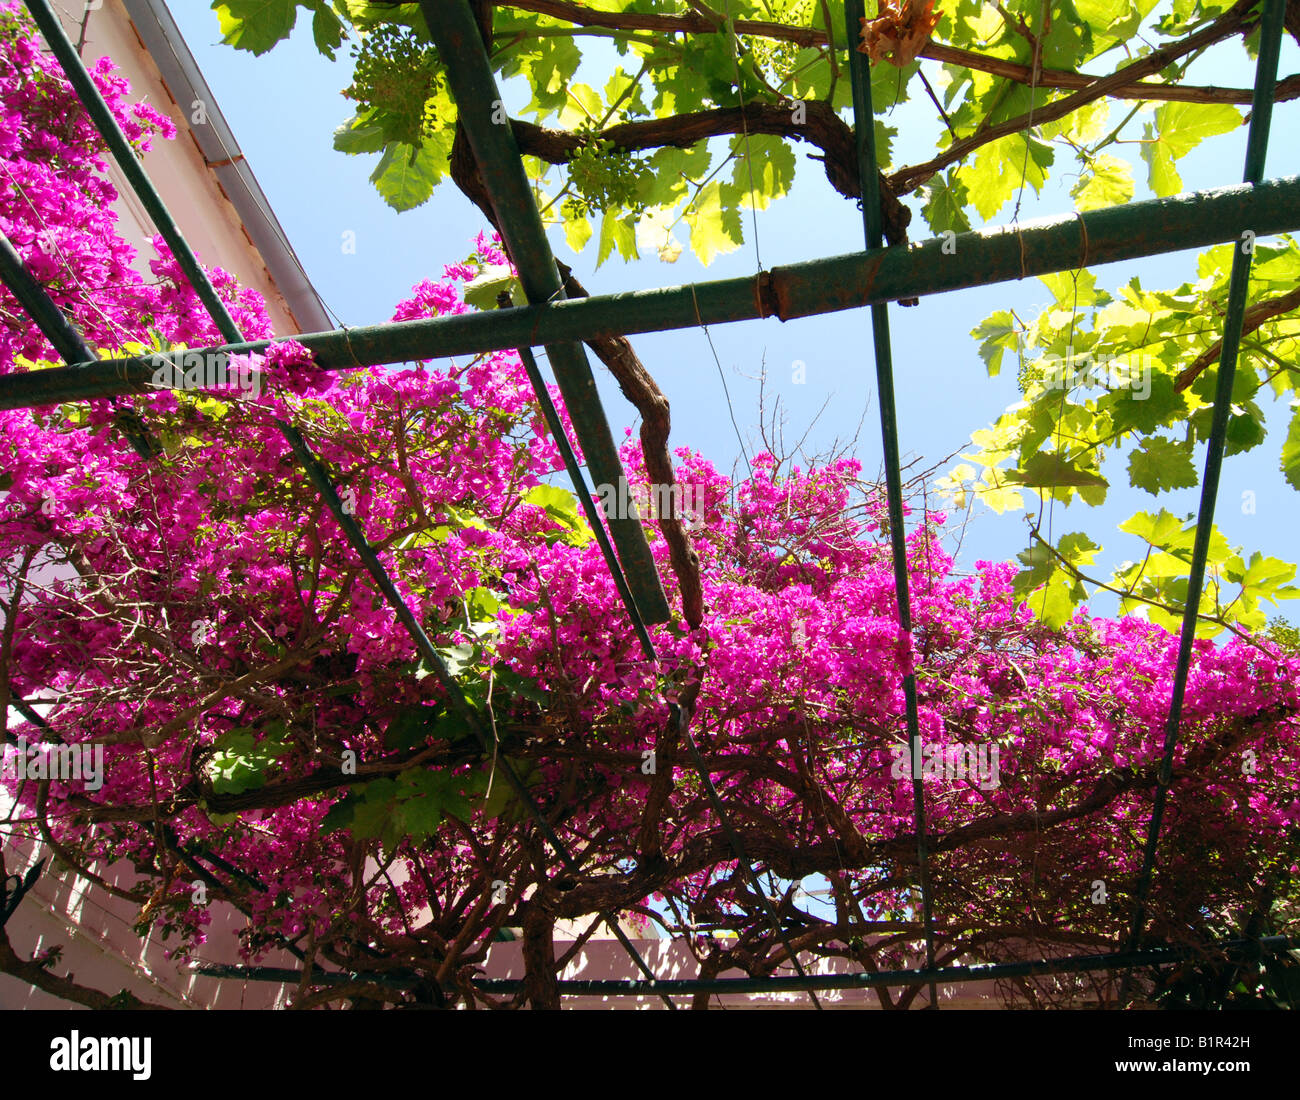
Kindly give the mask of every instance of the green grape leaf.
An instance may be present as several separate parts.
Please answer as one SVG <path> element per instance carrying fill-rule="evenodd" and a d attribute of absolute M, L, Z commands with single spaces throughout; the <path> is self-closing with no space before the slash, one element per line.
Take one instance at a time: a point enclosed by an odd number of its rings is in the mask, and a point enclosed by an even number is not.
<path fill-rule="evenodd" d="M 1196 523 L 1194 516 L 1182 521 L 1163 508 L 1158 514 L 1140 512 L 1120 525 L 1120 530 L 1133 534 L 1161 550 L 1185 563 L 1190 562 L 1195 535 Z M 1231 553 L 1227 541 L 1216 526 L 1212 526 L 1207 562 L 1212 565 L 1226 561 Z"/>
<path fill-rule="evenodd" d="M 576 253 L 580 253 L 585 247 L 592 235 L 592 227 L 589 219 L 583 215 L 575 217 L 566 217 L 564 221 L 564 231 L 566 243 Z"/>
<path fill-rule="evenodd" d="M 384 127 L 378 123 L 354 116 L 334 130 L 333 146 L 337 151 L 351 155 L 382 152 L 385 146 Z"/>
<path fill-rule="evenodd" d="M 314 40 L 319 52 L 331 61 L 335 60 L 335 52 L 342 43 L 345 33 L 345 28 L 343 22 L 324 0 L 314 0 L 312 6 L 314 10 L 312 27 Z"/>
<path fill-rule="evenodd" d="M 210 779 L 215 794 L 238 794 L 263 787 L 267 780 L 267 774 L 277 759 L 290 750 L 283 740 L 284 728 L 281 723 L 271 723 L 260 742 L 256 736 L 256 731 L 250 728 L 236 728 L 221 734 L 214 743 L 214 752 L 207 760 L 205 769 Z"/>
<path fill-rule="evenodd" d="M 1097 544 L 1087 535 L 1080 532 L 1064 535 L 1059 541 L 1057 549 L 1061 556 L 1072 565 L 1077 568 L 1093 564 L 1101 547 Z"/>
<path fill-rule="evenodd" d="M 1193 487 L 1199 482 L 1193 463 L 1190 445 L 1169 440 L 1159 436 L 1154 436 L 1147 439 L 1131 453 L 1129 464 L 1130 485 L 1155 495 L 1171 489 Z"/>
<path fill-rule="evenodd" d="M 223 43 L 259 55 L 267 52 L 279 42 L 289 37 L 295 25 L 298 5 L 295 0 L 217 0 L 211 5 L 218 17 Z"/>
<path fill-rule="evenodd" d="M 1186 102 L 1168 102 L 1156 110 L 1156 124 L 1160 143 L 1168 148 L 1175 159 L 1181 159 L 1206 138 L 1228 132 L 1242 125 L 1243 120 L 1239 108 L 1226 104 L 1201 104 Z"/>
<path fill-rule="evenodd" d="M 1046 169 L 1054 159 L 1053 147 L 1039 139 L 1016 134 L 984 145 L 977 152 L 973 161 L 958 168 L 956 175 L 966 187 L 979 215 L 988 221 L 1025 185 L 1030 185 L 1039 192 L 1046 180 Z"/>
<path fill-rule="evenodd" d="M 1300 491 L 1300 403 L 1293 406 L 1293 412 L 1286 440 L 1282 448 L 1280 468 L 1287 483 Z"/>
<path fill-rule="evenodd" d="M 1176 392 L 1174 379 L 1167 374 L 1153 371 L 1150 377 L 1150 391 L 1146 392 L 1143 378 L 1138 388 L 1117 391 L 1107 403 L 1114 429 L 1119 432 L 1136 431 L 1147 434 L 1187 414 L 1186 400 L 1181 393 Z"/>
<path fill-rule="evenodd" d="M 739 212 L 734 204 L 724 204 L 723 186 L 715 179 L 703 187 L 683 219 L 689 228 L 691 249 L 706 267 L 718 256 L 733 251 L 743 243 L 743 234 Z"/>
<path fill-rule="evenodd" d="M 755 134 L 748 137 L 738 136 L 731 143 L 736 156 L 733 174 L 734 185 L 741 194 L 741 202 L 748 209 L 751 205 L 751 175 L 752 179 L 752 206 L 760 211 L 767 209 L 773 200 L 788 194 L 794 178 L 796 162 L 795 154 L 789 143 L 778 136 Z"/>
<path fill-rule="evenodd" d="M 1003 354 L 1007 351 L 1014 351 L 1018 348 L 1020 327 L 1013 316 L 1009 311 L 1003 310 L 992 314 L 971 332 L 972 336 L 981 340 L 979 354 L 986 364 L 988 375 L 992 377 L 999 375 Z"/>
<path fill-rule="evenodd" d="M 965 185 L 950 171 L 944 175 L 935 177 L 927 187 L 928 198 L 922 209 L 922 213 L 934 234 L 941 235 L 948 231 L 963 233 L 972 229 L 964 210 L 970 201 Z"/>
<path fill-rule="evenodd" d="M 532 488 L 520 497 L 524 502 L 542 508 L 547 515 L 567 531 L 563 538 L 567 545 L 581 546 L 592 540 L 594 534 L 581 511 L 581 507 L 575 495 L 562 487 L 543 484 Z"/>
<path fill-rule="evenodd" d="M 443 808 L 439 799 L 429 796 L 408 798 L 398 803 L 395 809 L 395 821 L 398 828 L 405 835 L 417 838 L 433 835 L 437 830 L 443 819 Z"/>
<path fill-rule="evenodd" d="M 390 144 L 370 178 L 387 204 L 395 210 L 401 212 L 417 207 L 429 199 L 436 184 L 449 170 L 448 156 L 450 143 L 449 136 L 441 130 L 438 135 L 425 139 L 418 149 L 404 143 L 396 142 Z"/>
<path fill-rule="evenodd" d="M 1206 138 L 1231 131 L 1242 124 L 1242 116 L 1236 108 L 1226 104 L 1200 104 L 1181 102 L 1170 102 L 1162 105 L 1156 112 L 1154 125 L 1146 124 L 1141 154 L 1148 165 L 1148 180 L 1153 191 L 1160 197 L 1182 191 L 1182 182 L 1173 164 Z"/>
<path fill-rule="evenodd" d="M 1013 593 L 1021 600 L 1027 599 L 1031 593 L 1047 582 L 1057 570 L 1057 564 L 1048 547 L 1036 541 L 1016 556 L 1024 567 L 1013 579 Z"/>
<path fill-rule="evenodd" d="M 564 36 L 547 36 L 532 39 L 528 44 L 529 55 L 521 60 L 520 67 L 528 81 L 533 93 L 532 99 L 523 111 L 535 113 L 539 122 L 550 115 L 564 109 L 568 101 L 568 85 L 581 60 L 581 54 L 572 39 Z"/>
<path fill-rule="evenodd" d="M 1029 595 L 1024 602 L 1047 629 L 1058 630 L 1073 618 L 1075 607 L 1087 597 L 1081 585 L 1074 583 L 1063 573 L 1057 573 L 1046 584 Z"/>
<path fill-rule="evenodd" d="M 1141 154 L 1148 167 L 1148 185 L 1157 197 L 1164 197 L 1178 193 L 1182 190 L 1182 181 L 1174 165 L 1174 158 L 1169 146 L 1160 142 L 1152 125 L 1148 122 L 1144 126 Z"/>
<path fill-rule="evenodd" d="M 1261 409 L 1253 402 L 1247 402 L 1242 412 L 1230 417 L 1225 435 L 1225 456 L 1231 456 L 1252 449 L 1262 443 L 1267 434 L 1263 424 L 1264 415 Z"/>
<path fill-rule="evenodd" d="M 391 751 L 404 751 L 423 744 L 428 737 L 436 735 L 438 721 L 443 712 L 441 705 L 407 705 L 398 708 L 389 723 L 384 735 L 384 747 Z"/>
<path fill-rule="evenodd" d="M 604 213 L 601 222 L 600 237 L 596 267 L 600 267 L 616 248 L 620 256 L 626 259 L 634 259 L 638 257 L 635 235 L 636 215 L 624 214 L 611 210 Z"/>
<path fill-rule="evenodd" d="M 1134 193 L 1134 182 L 1131 167 L 1128 162 L 1108 154 L 1100 154 L 1093 158 L 1087 170 L 1071 192 L 1078 210 L 1085 211 L 1123 204 L 1130 200 Z"/>
<path fill-rule="evenodd" d="M 321 821 L 319 827 L 322 832 L 330 832 L 345 828 L 350 828 L 354 820 L 356 808 L 362 798 L 354 791 L 349 791 L 345 796 L 334 803 Z"/>
<path fill-rule="evenodd" d="M 489 310 L 498 308 L 497 297 L 503 291 L 510 292 L 514 306 L 521 306 L 528 303 L 520 282 L 507 265 L 494 265 L 483 269 L 477 277 L 463 286 L 463 299 L 466 304 L 481 310 Z"/>
<path fill-rule="evenodd" d="M 1075 487 L 1106 487 L 1110 483 L 1100 474 L 1080 468 L 1054 452 L 1037 451 L 1019 469 L 1005 472 L 1006 481 L 1032 488 Z"/>
<path fill-rule="evenodd" d="M 368 782 L 361 790 L 361 796 L 354 806 L 350 828 L 353 835 L 359 839 L 371 839 L 380 837 L 393 821 L 395 800 L 398 787 L 396 780 L 385 777 Z"/>

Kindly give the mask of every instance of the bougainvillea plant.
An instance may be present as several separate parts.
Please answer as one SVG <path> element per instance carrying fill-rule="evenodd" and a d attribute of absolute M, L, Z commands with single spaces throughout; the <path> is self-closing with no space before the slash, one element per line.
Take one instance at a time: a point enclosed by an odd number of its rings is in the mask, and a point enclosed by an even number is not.
<path fill-rule="evenodd" d="M 323 374 L 288 341 L 247 365 L 261 381 L 252 392 L 171 389 L 125 400 L 2 412 L 0 708 L 9 760 L 18 741 L 104 747 L 103 783 L 5 775 L 12 806 L 3 836 L 32 839 L 63 865 L 138 906 L 138 931 L 161 930 L 181 961 L 201 952 L 216 904 L 244 914 L 241 949 L 250 962 L 280 948 L 317 967 L 416 976 L 424 988 L 368 979 L 342 990 L 305 979 L 295 1004 L 504 1003 L 557 1004 L 555 925 L 605 912 L 688 943 L 706 977 L 734 968 L 760 977 L 788 964 L 788 950 L 875 970 L 914 965 L 920 936 L 912 778 L 904 753 L 902 676 L 918 675 L 932 897 L 938 961 L 1106 950 L 1124 941 L 1156 782 L 1177 645 L 1158 625 L 1078 614 L 1060 630 L 1039 623 L 1013 592 L 1013 565 L 986 563 L 963 575 L 941 545 L 942 514 L 913 512 L 909 542 L 915 645 L 900 635 L 880 494 L 847 458 L 804 469 L 763 454 L 735 481 L 683 447 L 675 474 L 701 512 L 690 535 L 703 610 L 677 616 L 651 631 L 660 661 L 646 661 L 578 501 L 560 482 L 561 461 L 518 357 L 502 352 L 463 362 Z M 1295 932 L 1300 657 L 1284 637 L 1197 642 L 1146 932 L 1153 942 L 1202 943 L 1225 930 Z M 117 233 L 99 144 L 72 95 L 12 4 L 0 7 L 0 230 L 100 353 L 206 346 L 218 337 L 160 241 L 145 266 Z M 283 441 L 277 417 L 302 430 L 494 742 L 485 752 L 372 582 Z M 463 312 L 466 283 L 509 262 L 495 240 L 481 235 L 469 260 L 414 288 L 395 320 Z M 669 704 L 684 710 L 730 821 L 774 901 L 779 933 L 750 884 L 686 752 Z M 35 371 L 57 360 L 8 293 L 0 295 L 0 372 Z M 491 996 L 470 985 L 490 946 L 510 928 L 523 937 L 527 976 L 518 996 Z M 101 62 L 94 77 L 139 147 L 172 131 Z M 16 952 L 0 929 L 0 969 L 87 1005 L 110 998 Z M 259 297 L 219 271 L 215 283 L 250 338 L 273 335 Z M 578 865 L 566 868 L 500 774 L 508 759 Z M 116 427 L 125 411 L 159 444 L 155 457 L 141 458 Z M 682 576 L 659 524 L 645 526 L 666 583 Z M 648 481 L 640 444 L 629 438 L 622 453 L 632 483 Z M 1038 1004 L 1054 994 L 1028 982 L 1007 995 Z M 913 1004 L 918 986 L 878 994 L 886 1006 Z M 125 860 L 136 876 L 127 887 L 104 876 Z"/>

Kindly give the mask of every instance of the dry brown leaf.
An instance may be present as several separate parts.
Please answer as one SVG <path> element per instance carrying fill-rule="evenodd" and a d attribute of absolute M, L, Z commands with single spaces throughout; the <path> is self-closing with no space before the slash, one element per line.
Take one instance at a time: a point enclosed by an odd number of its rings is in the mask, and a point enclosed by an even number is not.
<path fill-rule="evenodd" d="M 869 20 L 864 17 L 862 24 L 860 52 L 866 53 L 873 62 L 887 61 L 900 68 L 912 62 L 926 45 L 942 13 L 933 11 L 935 0 L 881 0 L 877 17 Z"/>

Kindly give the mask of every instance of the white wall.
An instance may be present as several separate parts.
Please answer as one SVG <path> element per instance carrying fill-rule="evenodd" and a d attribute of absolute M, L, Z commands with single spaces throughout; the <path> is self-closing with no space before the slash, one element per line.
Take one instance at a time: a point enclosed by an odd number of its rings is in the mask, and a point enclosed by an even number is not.
<path fill-rule="evenodd" d="M 287 990 L 277 984 L 197 977 L 179 962 L 167 959 L 168 945 L 153 931 L 143 940 L 131 926 L 140 908 L 130 901 L 113 896 L 72 872 L 51 872 L 53 860 L 48 858 L 42 874 L 4 927 L 13 948 L 22 958 L 32 958 L 49 947 L 60 946 L 61 955 L 51 972 L 110 995 L 125 989 L 147 1002 L 171 1008 L 274 1008 L 284 1004 Z M 214 903 L 208 941 L 198 952 L 204 962 L 238 964 L 235 935 L 244 918 L 224 903 Z M 0 974 L 0 1009 L 68 1009 L 82 1007 L 36 989 L 8 975 Z M 22 876 L 36 859 L 50 854 L 44 845 L 7 841 L 4 846 L 7 873 Z M 130 887 L 136 876 L 126 863 L 111 867 L 93 866 L 89 869 L 115 886 Z M 294 959 L 280 951 L 264 961 L 266 965 L 293 967 Z M 10 812 L 7 798 L 0 797 L 0 817 Z"/>
<path fill-rule="evenodd" d="M 142 163 L 180 230 L 205 267 L 218 266 L 236 275 L 241 283 L 262 293 L 277 336 L 287 336 L 300 330 L 258 252 L 249 241 L 238 214 L 209 168 L 190 130 L 191 103 L 177 104 L 137 35 L 120 0 L 104 0 L 101 7 L 89 12 L 82 58 L 89 68 L 100 56 L 109 56 L 131 84 L 131 101 L 145 99 L 161 113 L 167 114 L 179 129 L 175 140 L 156 140 Z M 121 196 L 115 207 L 120 217 L 119 234 L 142 251 L 140 269 L 144 272 L 153 253 L 146 243 L 156 230 L 117 167 L 109 157 L 109 177 Z M 73 43 L 79 41 L 84 0 L 59 0 L 56 6 Z"/>
<path fill-rule="evenodd" d="M 142 940 L 131 927 L 138 907 L 111 895 L 71 872 L 58 876 L 46 870 L 5 927 L 13 947 L 25 958 L 57 944 L 63 953 L 53 971 L 110 994 L 125 988 L 146 1001 L 177 1007 L 264 1008 L 283 1003 L 284 989 L 274 984 L 197 978 L 166 958 L 167 947 L 153 934 Z M 297 324 L 244 231 L 236 211 L 209 170 L 189 129 L 189 105 L 176 104 L 132 27 L 120 0 L 107 0 L 89 14 L 82 57 L 88 66 L 107 54 L 131 84 L 131 101 L 144 99 L 175 122 L 179 132 L 173 141 L 157 140 L 143 163 L 186 239 L 205 265 L 222 267 L 264 295 L 277 336 L 298 332 Z M 109 176 L 118 191 L 119 234 L 139 249 L 138 269 L 148 276 L 148 262 L 155 255 L 148 242 L 156 229 L 115 164 L 108 157 Z M 223 903 L 214 904 L 211 941 L 203 951 L 206 961 L 238 964 L 234 935 L 244 918 Z M 70 1008 L 75 1006 L 0 974 L 0 1008 Z M 4 851 L 8 873 L 21 875 L 47 849 L 5 840 Z M 55 5 L 74 44 L 80 38 L 83 0 L 57 0 Z M 91 869 L 116 885 L 128 885 L 134 876 L 128 866 Z M 295 961 L 288 955 L 266 960 L 268 965 L 293 966 Z M 7 795 L 0 791 L 0 819 L 10 811 Z M 21 720 L 16 711 L 10 711 L 10 721 Z"/>

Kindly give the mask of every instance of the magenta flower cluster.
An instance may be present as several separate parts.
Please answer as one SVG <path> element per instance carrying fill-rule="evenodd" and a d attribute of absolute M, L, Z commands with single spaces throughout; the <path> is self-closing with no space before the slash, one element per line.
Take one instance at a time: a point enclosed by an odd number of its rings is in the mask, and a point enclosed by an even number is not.
<path fill-rule="evenodd" d="M 656 626 L 657 668 L 644 661 L 597 544 L 534 491 L 563 469 L 518 356 L 504 351 L 448 365 L 324 373 L 299 344 L 284 340 L 253 360 L 265 383 L 256 397 L 164 390 L 129 402 L 162 453 L 142 461 L 117 430 L 110 401 L 0 413 L 6 497 L 0 505 L 7 625 L 1 657 L 9 697 L 46 702 L 47 730 L 10 719 L 11 735 L 107 745 L 104 786 L 9 783 L 34 833 L 89 869 L 128 860 L 141 877 L 142 918 L 175 932 L 182 949 L 203 942 L 211 910 L 191 900 L 195 860 L 228 884 L 216 897 L 245 913 L 244 951 L 251 957 L 282 943 L 410 943 L 412 924 L 466 919 L 489 882 L 525 873 L 539 857 L 527 815 L 490 806 L 481 784 L 493 765 L 445 716 L 443 694 L 279 435 L 277 419 L 302 429 L 411 609 L 447 656 L 561 833 L 605 882 L 638 863 L 645 834 L 657 838 L 656 877 L 626 876 L 625 910 L 661 898 L 740 919 L 735 901 L 718 893 L 736 867 L 697 780 L 665 732 L 669 700 L 690 700 L 694 732 L 749 847 L 784 878 L 846 873 L 869 915 L 899 910 L 912 895 L 903 867 L 913 850 L 912 785 L 891 777 L 891 750 L 904 735 L 903 676 L 915 672 L 926 744 L 999 746 L 999 784 L 931 785 L 928 806 L 937 895 L 950 917 L 972 923 L 1069 919 L 1108 935 L 1118 918 L 1086 909 L 1084 880 L 1131 882 L 1138 866 L 1171 695 L 1177 640 L 1152 624 L 1079 615 L 1061 632 L 1044 630 L 1012 593 L 1012 566 L 983 562 L 965 577 L 941 547 L 942 514 L 912 515 L 908 546 L 916 644 L 901 635 L 881 499 L 850 459 L 804 470 L 759 454 L 748 477 L 732 482 L 695 451 L 678 449 L 678 480 L 701 490 L 702 522 L 694 538 L 708 611 L 702 627 Z M 220 338 L 160 240 L 146 266 L 119 234 L 98 139 L 12 3 L 0 6 L 0 229 L 96 349 L 205 347 Z M 1157 901 L 1170 920 L 1245 896 L 1296 861 L 1300 660 L 1265 642 L 1198 643 L 1186 699 Z M 393 313 L 396 321 L 465 312 L 462 286 L 486 267 L 507 263 L 497 238 L 479 235 L 471 258 L 418 285 Z M 0 293 L 0 374 L 36 369 L 55 355 L 12 298 Z M 174 130 L 101 61 L 94 77 L 138 148 Z M 400 784 L 422 767 L 455 778 L 462 801 L 417 818 Z M 213 282 L 249 338 L 273 335 L 261 298 L 217 270 Z M 358 848 L 367 808 L 404 826 Z M 671 595 L 674 575 L 665 540 L 647 523 L 653 554 Z M 359 802 L 351 828 L 322 826 L 346 794 Z M 621 448 L 630 481 L 647 480 L 638 443 Z M 646 805 L 663 770 L 672 778 L 646 833 Z M 594 887 L 564 903 L 593 912 L 610 900 Z M 640 767 L 650 749 L 659 753 L 659 773 Z"/>

